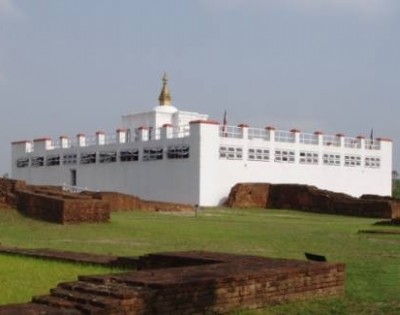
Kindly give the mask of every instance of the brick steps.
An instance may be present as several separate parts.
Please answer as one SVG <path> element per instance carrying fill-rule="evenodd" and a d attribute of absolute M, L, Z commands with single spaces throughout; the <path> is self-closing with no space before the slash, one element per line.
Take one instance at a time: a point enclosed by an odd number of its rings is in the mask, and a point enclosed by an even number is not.
<path fill-rule="evenodd" d="M 125 299 L 134 298 L 138 295 L 136 291 L 132 290 L 132 287 L 119 283 L 110 283 L 102 284 L 80 281 L 74 282 L 62 283 L 58 285 L 58 288 L 67 291 L 78 292 L 88 294 L 95 294 L 102 297 L 109 297 L 119 299 Z"/>

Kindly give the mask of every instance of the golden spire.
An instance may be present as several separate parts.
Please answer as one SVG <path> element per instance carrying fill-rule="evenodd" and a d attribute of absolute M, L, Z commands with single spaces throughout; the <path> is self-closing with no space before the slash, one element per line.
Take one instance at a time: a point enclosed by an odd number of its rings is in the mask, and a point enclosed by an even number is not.
<path fill-rule="evenodd" d="M 166 73 L 164 73 L 162 80 L 163 81 L 163 85 L 159 98 L 159 103 L 161 106 L 170 105 L 171 105 L 171 97 L 168 86 L 168 78 Z"/>

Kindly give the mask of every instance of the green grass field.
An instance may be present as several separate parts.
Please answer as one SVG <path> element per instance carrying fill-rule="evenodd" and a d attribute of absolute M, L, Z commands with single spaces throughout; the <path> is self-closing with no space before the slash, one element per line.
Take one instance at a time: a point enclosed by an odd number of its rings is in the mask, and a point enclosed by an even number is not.
<path fill-rule="evenodd" d="M 112 214 L 111 223 L 62 226 L 35 221 L 22 216 L 15 211 L 0 211 L 0 241 L 3 245 L 36 248 L 49 248 L 122 255 L 141 255 L 151 252 L 185 250 L 203 250 L 242 253 L 272 257 L 304 259 L 304 252 L 312 252 L 325 255 L 329 261 L 346 262 L 346 298 L 276 306 L 257 312 L 240 312 L 240 314 L 400 314 L 400 235 L 358 234 L 359 229 L 396 229 L 396 227 L 373 226 L 377 219 L 357 218 L 315 214 L 282 210 L 261 210 L 209 209 L 201 211 L 198 215 L 133 212 Z M 66 278 L 71 279 L 81 274 L 110 272 L 106 269 L 0 255 L 0 283 L 10 283 L 10 279 L 17 276 L 22 277 L 19 281 L 32 284 L 39 282 L 40 293 L 35 291 L 31 294 L 41 294 Z M 0 290 L 0 304 L 30 300 L 18 285 L 6 290 Z M 41 276 L 34 276 L 42 270 L 49 270 L 52 264 L 57 271 L 53 276 L 46 272 Z M 13 266 L 7 268 L 1 266 Z"/>

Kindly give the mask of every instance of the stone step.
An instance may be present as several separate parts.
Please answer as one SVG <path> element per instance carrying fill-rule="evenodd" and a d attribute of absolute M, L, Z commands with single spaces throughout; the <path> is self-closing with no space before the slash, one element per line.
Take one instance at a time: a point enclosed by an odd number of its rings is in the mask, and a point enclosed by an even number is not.
<path fill-rule="evenodd" d="M 36 296 L 31 299 L 33 303 L 45 305 L 57 308 L 66 309 L 74 309 L 76 305 L 77 304 L 73 302 L 68 300 L 55 297 L 51 295 L 44 295 L 40 296 Z"/>
<path fill-rule="evenodd" d="M 71 298 L 67 298 L 69 297 L 68 293 L 66 296 L 59 296 L 52 294 L 51 295 L 34 297 L 32 300 L 33 303 L 45 305 L 55 308 L 60 309 L 60 314 L 65 314 L 67 309 L 77 311 L 81 314 L 94 315 L 103 315 L 105 311 L 103 307 L 101 307 L 86 303 L 81 300 L 80 302 Z"/>
<path fill-rule="evenodd" d="M 60 289 L 96 295 L 106 297 L 110 297 L 120 299 L 128 299 L 137 297 L 142 290 L 138 288 L 119 283 L 113 283 L 99 284 L 88 282 L 80 281 L 75 282 L 70 282 L 60 283 L 58 286 Z"/>
<path fill-rule="evenodd" d="M 104 308 L 109 306 L 111 307 L 119 304 L 119 299 L 108 296 L 103 296 L 95 294 L 85 293 L 79 291 L 75 291 L 67 290 L 60 288 L 56 288 L 51 290 L 51 295 L 61 299 L 65 299 L 74 303 L 82 305 L 92 305 L 96 307 Z"/>

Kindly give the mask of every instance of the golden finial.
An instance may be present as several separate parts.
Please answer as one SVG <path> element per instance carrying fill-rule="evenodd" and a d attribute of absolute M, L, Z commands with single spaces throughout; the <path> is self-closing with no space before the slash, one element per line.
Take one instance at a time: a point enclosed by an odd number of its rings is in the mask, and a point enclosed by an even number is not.
<path fill-rule="evenodd" d="M 163 85 L 159 98 L 159 104 L 162 106 L 167 105 L 171 105 L 171 97 L 168 86 L 168 78 L 166 73 L 164 73 L 162 80 L 163 81 Z"/>

